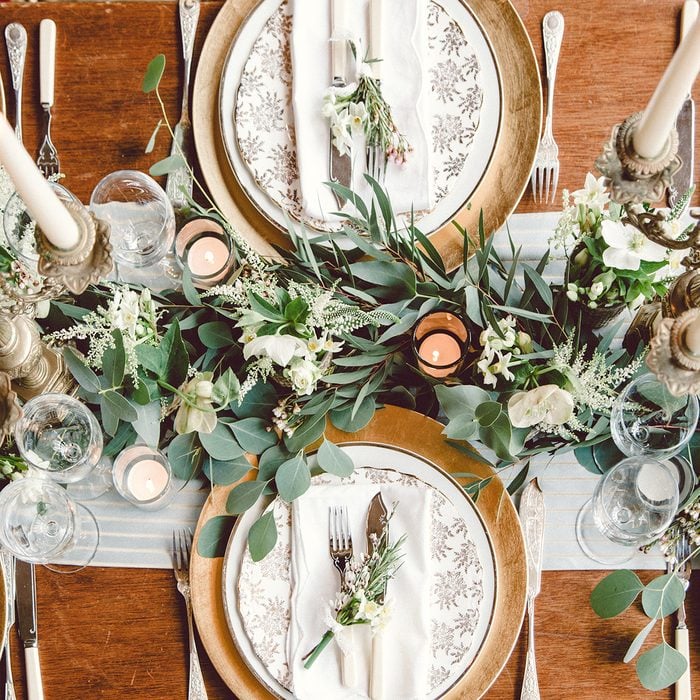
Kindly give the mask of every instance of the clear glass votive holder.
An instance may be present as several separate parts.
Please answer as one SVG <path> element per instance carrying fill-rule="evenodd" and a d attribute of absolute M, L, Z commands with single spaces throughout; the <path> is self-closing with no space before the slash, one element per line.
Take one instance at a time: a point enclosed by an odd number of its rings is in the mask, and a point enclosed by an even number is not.
<path fill-rule="evenodd" d="M 419 369 L 426 375 L 439 379 L 448 377 L 457 374 L 461 369 L 468 349 L 470 335 L 467 326 L 459 316 L 447 311 L 434 311 L 423 316 L 416 324 L 413 335 L 413 349 Z"/>
<path fill-rule="evenodd" d="M 224 282 L 232 270 L 234 263 L 234 252 L 231 239 L 220 224 L 210 219 L 200 218 L 189 221 L 177 234 L 175 240 L 175 251 L 178 262 L 183 269 L 189 269 L 193 283 L 197 288 L 205 289 Z"/>
<path fill-rule="evenodd" d="M 177 490 L 170 463 L 162 452 L 143 445 L 134 445 L 124 449 L 115 459 L 112 472 L 114 485 L 117 491 L 122 497 L 133 505 L 146 510 L 160 510 L 170 504 L 174 498 Z"/>
<path fill-rule="evenodd" d="M 116 261 L 130 267 L 139 268 L 154 265 L 167 255 L 172 246 L 176 227 L 174 210 L 165 192 L 155 180 L 145 173 L 131 170 L 120 170 L 105 176 L 97 185 L 92 193 L 89 207 L 95 216 L 110 224 L 110 239 Z"/>

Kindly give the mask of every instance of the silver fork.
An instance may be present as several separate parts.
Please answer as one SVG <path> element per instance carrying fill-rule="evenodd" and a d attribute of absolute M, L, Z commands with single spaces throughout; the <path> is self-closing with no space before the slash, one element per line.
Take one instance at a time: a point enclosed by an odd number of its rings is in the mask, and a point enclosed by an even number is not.
<path fill-rule="evenodd" d="M 56 25 L 51 19 L 43 19 L 40 24 L 40 100 L 44 115 L 44 138 L 40 148 L 37 164 L 46 178 L 57 175 L 60 171 L 60 166 L 57 151 L 51 139 L 51 127 L 52 115 L 51 111 L 54 101 Z"/>
<path fill-rule="evenodd" d="M 5 573 L 5 578 L 7 597 L 7 635 L 4 652 L 5 652 L 5 661 L 6 677 L 4 693 L 5 700 L 15 700 L 16 696 L 14 688 L 11 661 L 11 652 L 10 643 L 11 631 L 15 623 L 15 558 L 8 552 L 2 551 L 2 562 Z"/>
<path fill-rule="evenodd" d="M 383 32 L 382 9 L 383 3 L 379 0 L 371 0 L 370 4 L 368 56 L 373 60 L 370 65 L 373 76 L 380 87 L 383 62 Z M 384 149 L 380 145 L 372 146 L 368 145 L 366 149 L 366 169 L 369 175 L 376 180 L 379 184 L 383 185 L 385 180 L 388 157 Z"/>
<path fill-rule="evenodd" d="M 172 554 L 174 573 L 177 583 L 177 588 L 185 600 L 186 604 L 189 642 L 189 655 L 190 659 L 188 700 L 207 700 L 207 693 L 202 674 L 195 641 L 191 602 L 191 592 L 189 578 L 189 565 L 192 541 L 191 531 L 183 530 L 173 531 Z"/>
<path fill-rule="evenodd" d="M 548 97 L 547 112 L 544 132 L 539 144 L 531 177 L 531 183 L 534 199 L 541 203 L 543 196 L 545 202 L 550 200 L 553 204 L 558 182 L 559 171 L 558 147 L 554 138 L 552 130 L 554 90 L 558 60 L 564 32 L 564 17 L 559 11 L 550 11 L 544 17 L 542 21 L 548 86 Z"/>
<path fill-rule="evenodd" d="M 691 700 L 692 697 L 689 666 L 690 662 L 689 643 L 689 635 L 686 621 L 685 598 L 678 611 L 678 622 L 675 635 L 675 647 L 685 658 L 688 663 L 688 667 L 676 684 L 676 692 L 675 696 L 677 700 Z M 686 592 L 689 587 L 692 568 L 690 558 L 691 550 L 687 536 L 682 534 L 676 545 L 676 559 L 677 563 L 684 562 L 678 567 L 677 574 Z"/>
<path fill-rule="evenodd" d="M 347 506 L 339 507 L 329 507 L 329 552 L 334 565 L 340 574 L 341 587 L 344 582 L 346 569 L 353 556 L 353 546 L 349 523 Z M 343 684 L 347 687 L 353 687 L 356 682 L 356 676 L 353 651 L 353 626 L 349 626 L 346 631 L 347 643 L 341 650 L 341 674 Z"/>

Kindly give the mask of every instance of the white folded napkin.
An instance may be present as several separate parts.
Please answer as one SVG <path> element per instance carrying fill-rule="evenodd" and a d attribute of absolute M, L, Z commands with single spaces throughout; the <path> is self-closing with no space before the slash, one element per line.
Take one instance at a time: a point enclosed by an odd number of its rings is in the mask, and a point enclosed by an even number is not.
<path fill-rule="evenodd" d="M 390 161 L 387 171 L 385 186 L 389 192 L 396 213 L 431 209 L 432 171 L 430 161 L 429 118 L 427 112 L 429 86 L 425 56 L 427 49 L 427 3 L 423 0 L 384 0 L 382 91 L 392 109 L 395 122 L 413 148 L 407 163 L 401 166 Z M 290 0 L 293 4 L 293 20 L 291 42 L 293 73 L 292 93 L 298 164 L 303 208 L 306 215 L 315 219 L 332 220 L 330 213 L 338 210 L 332 191 L 322 183 L 329 181 L 328 161 L 329 123 L 321 114 L 323 96 L 332 82 L 330 56 L 330 0 Z M 342 33 L 361 39 L 357 59 L 363 58 L 368 36 L 368 0 L 354 0 L 348 3 L 347 25 Z M 370 191 L 363 177 L 365 170 L 364 136 L 356 141 L 353 160 L 353 189 L 366 200 Z M 353 61 L 348 60 L 348 82 L 354 81 L 356 69 Z"/>
<path fill-rule="evenodd" d="M 328 628 L 327 613 L 339 589 L 339 575 L 330 558 L 328 547 L 328 506 L 347 506 L 355 553 L 366 552 L 365 523 L 370 501 L 380 489 L 388 509 L 397 501 L 397 508 L 390 524 L 391 542 L 406 532 L 407 538 L 403 547 L 404 563 L 388 586 L 387 598 L 393 609 L 390 621 L 384 630 L 384 678 L 385 696 L 394 700 L 424 698 L 429 690 L 429 666 L 431 637 L 430 616 L 430 521 L 432 490 L 416 482 L 381 484 L 342 484 L 338 478 L 331 477 L 333 483 L 313 485 L 305 495 L 292 503 L 292 574 L 291 619 L 287 647 L 295 697 L 302 700 L 323 699 L 367 698 L 371 641 L 369 625 L 355 625 L 353 631 L 357 687 L 348 689 L 341 684 L 339 647 L 333 639 L 308 670 L 303 667 L 303 658 L 319 641 Z"/>

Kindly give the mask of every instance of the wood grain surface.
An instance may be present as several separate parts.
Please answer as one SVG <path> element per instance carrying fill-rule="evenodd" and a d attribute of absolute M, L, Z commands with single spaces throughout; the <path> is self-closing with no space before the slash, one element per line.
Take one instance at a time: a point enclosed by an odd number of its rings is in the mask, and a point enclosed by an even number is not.
<path fill-rule="evenodd" d="M 155 53 L 165 52 L 169 66 L 161 88 L 172 119 L 177 119 L 179 48 L 175 2 L 89 3 L 43 3 L 0 4 L 0 26 L 16 20 L 26 25 L 31 40 L 25 77 L 25 143 L 31 152 L 38 150 L 38 23 L 44 17 L 52 17 L 58 23 L 56 98 L 53 134 L 68 185 L 84 202 L 101 176 L 120 168 L 144 169 L 170 150 L 166 139 L 160 140 L 153 155 L 142 153 L 160 113 L 155 97 L 142 95 L 140 85 L 145 66 Z M 38 573 L 39 633 L 46 700 L 119 699 L 185 700 L 187 687 L 186 626 L 183 606 L 170 571 L 91 568 L 73 575 L 60 575 L 41 568 Z M 560 188 L 578 189 L 614 123 L 644 106 L 672 54 L 676 41 L 680 0 L 583 0 L 560 4 L 567 24 L 557 80 L 554 132 L 561 149 Z M 672 690 L 651 694 L 638 685 L 633 666 L 620 663 L 624 652 L 645 619 L 637 606 L 618 620 L 602 621 L 591 612 L 587 597 L 603 572 L 545 572 L 536 614 L 538 669 L 543 699 L 673 698 Z M 525 639 L 523 635 L 508 665 L 486 698 L 502 700 L 518 700 L 524 664 Z M 689 621 L 696 693 L 700 685 L 700 575 L 689 593 Z M 543 56 L 539 23 L 552 4 L 543 0 L 518 0 L 514 3 L 524 19 L 541 63 Z M 203 664 L 210 699 L 232 697 L 205 658 Z M 25 699 L 23 664 L 17 637 L 13 633 L 13 662 L 18 700 Z M 202 3 L 198 48 L 221 3 L 208 0 Z M 518 211 L 540 211 L 527 191 Z M 6 54 L 1 50 L 0 69 L 5 86 L 10 85 Z M 13 116 L 13 97 L 8 94 L 8 112 Z M 657 629 L 646 646 L 659 640 Z"/>

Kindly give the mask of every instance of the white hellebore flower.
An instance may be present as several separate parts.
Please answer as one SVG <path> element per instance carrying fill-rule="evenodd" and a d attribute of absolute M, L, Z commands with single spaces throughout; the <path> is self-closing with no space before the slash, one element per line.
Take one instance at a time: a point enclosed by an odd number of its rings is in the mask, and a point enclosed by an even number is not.
<path fill-rule="evenodd" d="M 575 205 L 583 205 L 598 212 L 601 212 L 610 199 L 605 187 L 605 177 L 596 178 L 590 171 L 586 176 L 585 183 L 583 188 L 572 193 L 573 200 Z"/>
<path fill-rule="evenodd" d="M 311 395 L 315 389 L 318 379 L 322 376 L 322 372 L 316 364 L 309 360 L 299 358 L 295 358 L 287 369 L 284 370 L 284 376 L 288 378 L 292 383 L 292 387 L 298 396 Z"/>
<path fill-rule="evenodd" d="M 351 103 L 349 107 L 350 123 L 352 129 L 356 131 L 362 130 L 368 114 L 364 103 Z"/>
<path fill-rule="evenodd" d="M 343 110 L 339 115 L 337 121 L 331 124 L 331 131 L 333 144 L 341 156 L 351 154 L 353 142 L 351 132 L 350 134 L 351 118 L 347 110 Z"/>
<path fill-rule="evenodd" d="M 211 433 L 217 425 L 217 417 L 212 404 L 213 385 L 212 381 L 213 375 L 211 371 L 198 374 L 182 388 L 182 392 L 188 396 L 190 403 L 183 400 L 179 408 L 174 421 L 174 430 L 179 434 L 184 434 L 195 431 L 203 433 Z"/>
<path fill-rule="evenodd" d="M 508 403 L 508 413 L 512 425 L 517 428 L 526 428 L 541 423 L 558 426 L 562 425 L 572 418 L 574 407 L 574 402 L 571 394 L 555 385 L 544 385 L 528 391 L 518 392 L 511 397 Z"/>
<path fill-rule="evenodd" d="M 126 331 L 133 336 L 136 334 L 136 327 L 140 311 L 140 301 L 139 294 L 131 290 L 125 290 L 120 300 L 119 306 L 116 312 L 115 321 L 115 327 L 121 330 Z"/>
<path fill-rule="evenodd" d="M 666 249 L 650 240 L 640 231 L 632 225 L 610 220 L 604 220 L 601 227 L 601 234 L 605 242 L 609 246 L 603 253 L 603 261 L 606 266 L 617 269 L 638 270 L 642 261 L 663 261 L 666 257 Z"/>
<path fill-rule="evenodd" d="M 287 367 L 294 357 L 301 357 L 305 355 L 307 351 L 306 343 L 302 339 L 287 335 L 262 335 L 254 338 L 245 344 L 243 350 L 244 359 L 248 360 L 252 357 L 268 357 L 276 364 L 282 367 Z"/>

